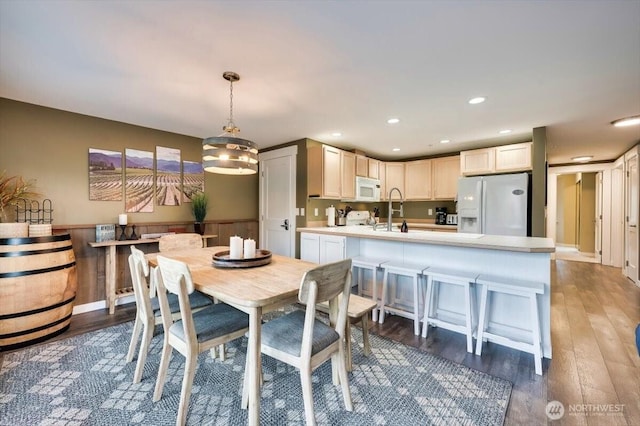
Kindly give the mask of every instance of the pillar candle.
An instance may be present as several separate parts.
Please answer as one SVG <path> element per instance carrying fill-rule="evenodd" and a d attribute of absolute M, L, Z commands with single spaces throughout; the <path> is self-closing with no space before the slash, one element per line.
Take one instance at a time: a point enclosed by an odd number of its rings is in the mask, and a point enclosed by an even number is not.
<path fill-rule="evenodd" d="M 230 259 L 241 259 L 243 254 L 243 241 L 242 237 L 234 236 L 230 238 Z"/>
<path fill-rule="evenodd" d="M 118 224 L 121 225 L 127 225 L 127 215 L 125 214 L 119 214 L 118 219 Z"/>
<path fill-rule="evenodd" d="M 255 240 L 251 239 L 248 239 L 244 240 L 244 258 L 246 259 L 250 258 L 254 258 L 256 254 L 256 247 Z"/>

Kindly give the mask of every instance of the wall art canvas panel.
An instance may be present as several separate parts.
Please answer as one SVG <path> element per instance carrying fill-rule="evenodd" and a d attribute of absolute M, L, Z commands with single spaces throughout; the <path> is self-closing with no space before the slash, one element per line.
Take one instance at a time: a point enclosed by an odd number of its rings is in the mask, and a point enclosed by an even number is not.
<path fill-rule="evenodd" d="M 156 146 L 156 190 L 157 204 L 160 206 L 173 206 L 181 204 L 181 151 L 177 149 Z"/>
<path fill-rule="evenodd" d="M 191 202 L 192 195 L 198 192 L 204 192 L 204 183 L 205 181 L 204 170 L 201 162 L 183 161 L 183 202 Z"/>
<path fill-rule="evenodd" d="M 130 149 L 125 149 L 125 160 L 126 166 L 125 177 L 125 212 L 153 212 L 154 208 L 153 197 L 154 199 L 154 156 L 153 152 Z"/>
<path fill-rule="evenodd" d="M 123 180 L 122 175 L 122 152 L 105 150 L 93 148 L 89 148 L 89 171 L 89 200 L 108 201 L 122 201 Z"/>

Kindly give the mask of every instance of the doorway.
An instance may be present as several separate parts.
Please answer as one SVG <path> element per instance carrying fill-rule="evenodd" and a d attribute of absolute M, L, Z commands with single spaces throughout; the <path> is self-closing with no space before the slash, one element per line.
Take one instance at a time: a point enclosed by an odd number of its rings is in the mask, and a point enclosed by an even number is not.
<path fill-rule="evenodd" d="M 598 213 L 602 208 L 596 204 L 599 197 L 598 183 L 599 172 L 580 172 L 557 175 L 556 212 L 556 243 L 557 247 L 556 258 L 566 260 L 600 263 L 600 246 L 601 239 Z"/>

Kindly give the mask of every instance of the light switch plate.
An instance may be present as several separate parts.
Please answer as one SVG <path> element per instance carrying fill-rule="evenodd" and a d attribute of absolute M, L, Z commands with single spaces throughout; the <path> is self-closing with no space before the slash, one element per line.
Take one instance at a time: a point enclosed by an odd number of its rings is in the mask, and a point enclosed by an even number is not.
<path fill-rule="evenodd" d="M 301 208 L 300 209 L 300 216 L 305 216 L 305 208 L 303 207 Z"/>
<path fill-rule="evenodd" d="M 433 213 L 433 211 L 430 207 L 428 210 L 428 214 L 430 217 Z"/>
<path fill-rule="evenodd" d="M 318 209 L 319 208 L 315 208 L 314 211 L 314 215 L 317 216 L 318 216 L 318 212 L 319 214 Z"/>

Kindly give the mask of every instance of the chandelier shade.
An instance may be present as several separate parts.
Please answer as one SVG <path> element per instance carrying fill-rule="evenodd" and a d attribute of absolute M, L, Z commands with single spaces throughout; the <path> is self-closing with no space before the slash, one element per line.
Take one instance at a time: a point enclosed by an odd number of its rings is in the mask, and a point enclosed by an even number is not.
<path fill-rule="evenodd" d="M 240 80 L 239 75 L 233 72 L 228 71 L 223 74 L 223 78 L 230 82 L 230 112 L 227 125 L 223 127 L 224 133 L 221 135 L 204 139 L 203 144 L 202 160 L 203 168 L 206 172 L 221 174 L 235 175 L 252 174 L 256 173 L 258 168 L 258 150 L 256 144 L 248 140 L 239 138 L 236 136 L 240 131 L 233 121 L 233 82 Z"/>
<path fill-rule="evenodd" d="M 258 166 L 258 150 L 255 143 L 250 141 L 232 136 L 219 136 L 207 138 L 203 140 L 203 148 L 202 157 L 204 170 L 208 172 L 223 174 L 252 174 L 257 172 Z"/>

